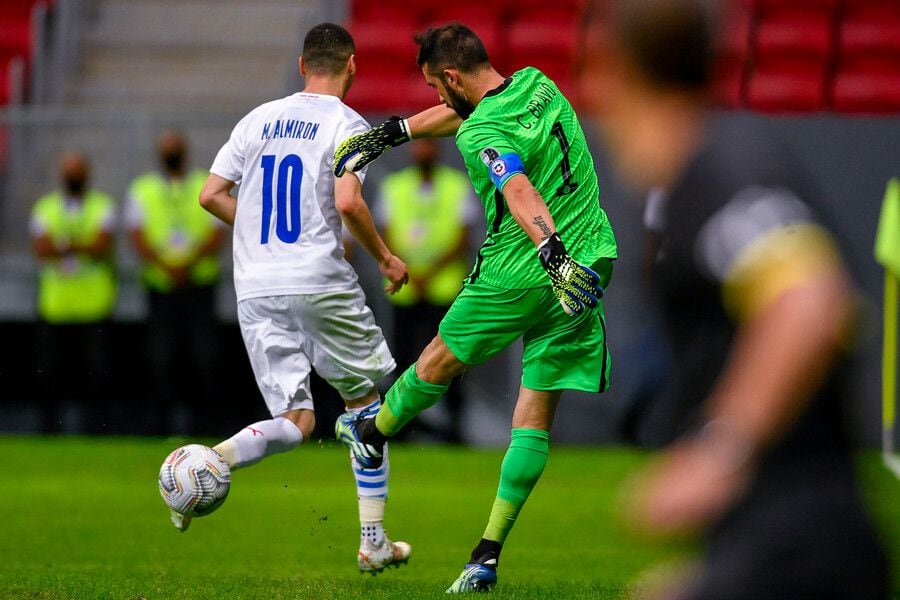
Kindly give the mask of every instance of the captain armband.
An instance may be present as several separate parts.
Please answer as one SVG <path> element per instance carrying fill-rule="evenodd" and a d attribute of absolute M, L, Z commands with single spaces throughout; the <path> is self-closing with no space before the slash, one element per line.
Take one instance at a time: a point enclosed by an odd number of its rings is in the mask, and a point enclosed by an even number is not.
<path fill-rule="evenodd" d="M 487 148 L 479 155 L 488 168 L 490 180 L 498 190 L 502 190 L 503 187 L 510 178 L 517 174 L 525 174 L 525 168 L 521 158 L 516 153 L 512 152 L 500 155 L 498 151 L 493 148 Z"/>

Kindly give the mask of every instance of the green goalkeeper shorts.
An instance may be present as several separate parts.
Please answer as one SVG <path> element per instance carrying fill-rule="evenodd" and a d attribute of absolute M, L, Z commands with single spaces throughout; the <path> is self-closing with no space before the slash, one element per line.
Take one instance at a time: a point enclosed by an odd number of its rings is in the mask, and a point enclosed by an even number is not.
<path fill-rule="evenodd" d="M 606 343 L 606 327 L 602 299 L 596 308 L 575 316 L 566 315 L 550 285 L 528 289 L 502 289 L 480 282 L 466 285 L 450 307 L 439 327 L 441 338 L 460 361 L 468 365 L 481 364 L 508 347 L 520 337 L 524 341 L 522 386 L 536 391 L 571 390 L 601 392 L 609 388 L 610 358 Z M 604 288 L 611 273 L 611 262 L 607 266 Z"/>

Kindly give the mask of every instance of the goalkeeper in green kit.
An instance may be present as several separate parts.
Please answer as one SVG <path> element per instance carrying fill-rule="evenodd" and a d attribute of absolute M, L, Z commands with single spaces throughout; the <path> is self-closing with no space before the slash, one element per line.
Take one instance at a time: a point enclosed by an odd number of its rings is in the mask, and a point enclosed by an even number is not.
<path fill-rule="evenodd" d="M 582 130 L 572 107 L 553 82 L 535 68 L 525 68 L 506 78 L 493 69 L 481 40 L 468 28 L 457 23 L 430 29 L 417 36 L 418 62 L 429 86 L 436 88 L 443 103 L 407 119 L 394 118 L 339 145 L 335 158 L 335 174 L 361 169 L 386 151 L 415 137 L 455 136 L 473 185 L 484 204 L 488 232 L 472 271 L 440 325 L 437 336 L 388 391 L 385 403 L 373 419 L 346 414 L 336 422 L 336 434 L 364 468 L 376 468 L 381 464 L 383 443 L 416 415 L 438 402 L 451 380 L 472 365 L 482 364 L 522 337 L 524 346 L 521 387 L 512 419 L 511 442 L 501 467 L 499 487 L 485 532 L 464 569 L 447 592 L 485 591 L 494 586 L 501 547 L 546 464 L 549 448 L 549 431 L 563 390 L 602 392 L 608 387 L 610 366 L 601 296 L 610 279 L 617 248 L 611 225 L 600 205 L 597 178 Z"/>

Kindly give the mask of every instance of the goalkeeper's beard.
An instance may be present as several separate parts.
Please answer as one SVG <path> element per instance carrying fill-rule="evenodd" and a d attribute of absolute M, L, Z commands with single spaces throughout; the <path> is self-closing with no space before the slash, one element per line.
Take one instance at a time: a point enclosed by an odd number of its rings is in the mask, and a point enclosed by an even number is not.
<path fill-rule="evenodd" d="M 448 106 L 456 112 L 462 119 L 466 119 L 474 112 L 475 106 L 463 95 L 445 85 L 445 87 L 447 98 L 445 99 Z"/>

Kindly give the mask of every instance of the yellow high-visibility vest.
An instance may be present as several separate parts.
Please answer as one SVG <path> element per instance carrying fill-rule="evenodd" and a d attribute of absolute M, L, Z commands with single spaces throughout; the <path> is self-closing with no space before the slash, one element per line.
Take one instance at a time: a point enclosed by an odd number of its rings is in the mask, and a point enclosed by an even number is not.
<path fill-rule="evenodd" d="M 50 323 L 86 323 L 95 322 L 109 317 L 113 310 L 116 298 L 116 281 L 111 259 L 99 259 L 86 255 L 77 255 L 43 261 L 39 276 L 38 311 L 41 318 Z M 63 195 L 56 191 L 40 198 L 33 209 L 35 217 L 45 225 L 47 234 L 55 244 L 66 244 L 74 242 L 81 244 L 90 244 L 96 241 L 114 210 L 113 200 L 105 194 L 95 191 L 88 191 L 78 210 L 67 210 Z"/>
<path fill-rule="evenodd" d="M 168 180 L 160 174 L 154 172 L 138 177 L 130 186 L 130 196 L 139 204 L 143 214 L 142 229 L 146 241 L 155 251 L 172 264 L 185 264 L 194 256 L 196 251 L 213 233 L 217 226 L 215 217 L 199 206 L 199 195 L 206 179 L 206 174 L 200 171 L 193 171 L 182 180 Z M 211 284 L 217 280 L 220 272 L 219 258 L 215 256 L 206 256 L 193 266 L 190 273 L 192 282 L 199 285 Z M 174 287 L 174 282 L 166 271 L 158 265 L 148 263 L 143 266 L 142 277 L 148 287 L 165 293 Z"/>
<path fill-rule="evenodd" d="M 382 185 L 382 195 L 385 207 L 388 247 L 406 263 L 411 276 L 430 272 L 437 261 L 458 245 L 465 234 L 464 205 L 469 196 L 471 186 L 466 175 L 450 167 L 437 166 L 433 173 L 430 193 L 423 193 L 422 178 L 418 168 L 412 167 L 400 171 L 385 178 Z M 447 265 L 431 279 L 423 299 L 409 284 L 389 299 L 399 305 L 410 305 L 423 300 L 439 305 L 449 305 L 458 293 L 468 270 L 467 260 L 463 257 Z"/>

